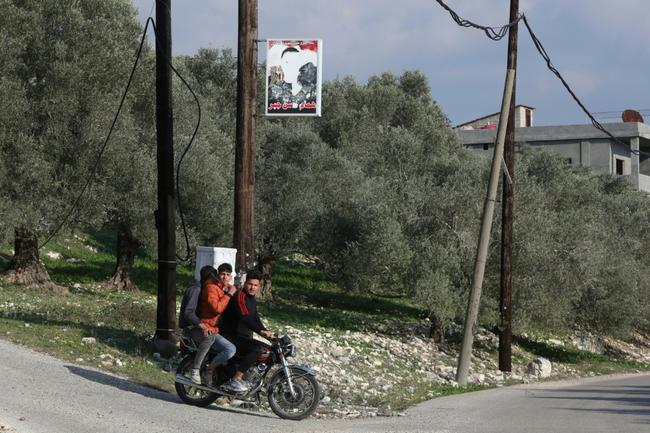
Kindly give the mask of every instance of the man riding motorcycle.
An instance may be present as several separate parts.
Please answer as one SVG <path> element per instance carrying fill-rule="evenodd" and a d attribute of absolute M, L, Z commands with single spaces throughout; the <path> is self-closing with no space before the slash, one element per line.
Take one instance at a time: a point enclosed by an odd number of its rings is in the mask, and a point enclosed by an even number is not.
<path fill-rule="evenodd" d="M 190 377 L 194 383 L 210 384 L 216 367 L 226 363 L 235 353 L 235 346 L 221 335 L 217 326 L 220 317 L 225 310 L 236 290 L 230 282 L 232 271 L 232 266 L 226 262 L 218 266 L 216 273 L 211 271 L 202 282 L 202 288 L 198 305 L 198 316 L 200 320 L 199 326 L 201 331 L 201 336 L 195 330 L 192 336 L 199 341 L 202 334 L 203 340 L 200 345 L 190 372 Z M 204 370 L 203 380 L 199 373 L 201 365 L 211 346 L 219 353 Z"/>
<path fill-rule="evenodd" d="M 254 332 L 266 338 L 272 338 L 274 333 L 266 328 L 259 318 L 255 296 L 259 290 L 262 276 L 257 270 L 247 272 L 243 289 L 236 293 L 224 312 L 221 333 L 236 346 L 236 353 L 241 358 L 237 370 L 233 376 L 223 387 L 228 391 L 241 392 L 248 390 L 249 386 L 242 378 L 247 370 L 254 365 L 257 358 L 263 351 L 263 344 L 252 337 Z"/>

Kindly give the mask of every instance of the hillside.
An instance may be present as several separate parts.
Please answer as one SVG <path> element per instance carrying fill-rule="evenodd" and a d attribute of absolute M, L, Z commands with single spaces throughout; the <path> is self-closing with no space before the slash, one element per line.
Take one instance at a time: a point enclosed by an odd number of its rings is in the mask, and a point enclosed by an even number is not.
<path fill-rule="evenodd" d="M 294 362 L 311 365 L 324 389 L 324 397 L 317 413 L 320 417 L 351 417 L 392 415 L 420 401 L 451 393 L 546 379 L 527 372 L 527 363 L 541 356 L 552 362 L 551 379 L 601 374 L 650 370 L 650 336 L 637 334 L 627 342 L 575 332 L 560 336 L 517 335 L 513 350 L 514 372 L 503 374 L 497 370 L 497 335 L 483 329 L 477 334 L 469 387 L 460 390 L 454 380 L 461 327 L 455 325 L 448 332 L 446 345 L 440 346 L 427 337 L 429 326 L 426 312 L 407 299 L 386 299 L 344 291 L 312 265 L 294 260 L 279 263 L 274 274 L 274 301 L 260 307 L 261 315 L 271 329 L 291 335 L 299 351 Z M 101 282 L 110 276 L 113 259 L 101 237 L 78 234 L 56 244 L 43 253 L 43 261 L 56 282 L 70 288 L 70 296 L 58 296 L 46 290 L 28 289 L 0 281 L 0 338 L 11 340 L 79 364 L 107 370 L 154 387 L 173 391 L 172 376 L 169 371 L 179 359 L 166 360 L 154 353 L 149 343 L 155 324 L 155 263 L 143 256 L 136 261 L 135 279 L 140 288 L 139 292 L 111 292 L 102 288 Z M 186 284 L 193 274 L 190 268 L 180 268 L 179 286 Z M 222 401 L 218 404 L 236 404 Z"/>

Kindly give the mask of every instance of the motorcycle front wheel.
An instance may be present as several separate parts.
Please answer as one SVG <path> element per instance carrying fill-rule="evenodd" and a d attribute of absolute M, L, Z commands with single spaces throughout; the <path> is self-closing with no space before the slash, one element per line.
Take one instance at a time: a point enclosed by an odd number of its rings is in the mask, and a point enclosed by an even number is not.
<path fill-rule="evenodd" d="M 200 407 L 204 407 L 209 405 L 215 401 L 220 395 L 199 389 L 195 387 L 184 385 L 176 382 L 175 385 L 176 392 L 183 402 Z M 189 371 L 192 367 L 194 356 L 190 355 L 184 358 L 180 363 L 175 373 L 188 377 L 189 377 Z"/>
<path fill-rule="evenodd" d="M 303 419 L 309 416 L 314 412 L 318 405 L 320 397 L 320 387 L 315 377 L 300 370 L 296 369 L 290 369 L 294 394 L 292 395 L 287 378 L 282 369 L 272 378 L 267 389 L 269 405 L 275 414 L 284 419 L 299 420 Z"/>

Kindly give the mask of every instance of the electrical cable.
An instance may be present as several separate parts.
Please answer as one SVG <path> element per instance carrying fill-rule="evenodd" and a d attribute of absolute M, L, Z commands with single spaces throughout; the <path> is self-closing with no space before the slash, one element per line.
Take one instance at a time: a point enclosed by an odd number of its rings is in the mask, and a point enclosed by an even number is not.
<path fill-rule="evenodd" d="M 53 237 L 58 233 L 70 217 L 79 204 L 82 196 L 92 181 L 100 164 L 102 156 L 107 147 L 109 141 L 122 109 L 139 61 L 149 25 L 151 23 L 154 27 L 153 18 L 148 18 L 145 24 L 145 26 L 133 66 L 126 86 L 121 98 L 121 100 L 105 140 L 102 146 L 88 178 L 69 211 L 54 231 L 49 236 L 44 243 L 37 247 L 40 249 L 50 242 Z"/>
<path fill-rule="evenodd" d="M 194 131 L 177 164 L 176 173 L 176 184 L 177 200 L 182 227 L 186 245 L 186 257 L 182 257 L 176 254 L 177 259 L 183 262 L 187 262 L 191 260 L 193 254 L 190 248 L 189 239 L 182 206 L 180 190 L 180 169 L 184 158 L 192 145 L 200 127 L 201 119 L 201 107 L 200 102 L 196 94 L 191 87 L 177 69 L 173 65 L 171 59 L 167 58 L 160 46 L 156 37 L 156 44 L 162 56 L 166 61 L 172 70 L 186 87 L 192 95 L 197 105 L 197 122 Z M 155 23 L 151 22 L 155 34 L 156 32 Z"/>
<path fill-rule="evenodd" d="M 520 14 L 516 20 L 499 28 L 495 27 L 483 26 L 462 18 L 441 0 L 435 1 L 448 12 L 456 23 L 463 27 L 472 27 L 484 31 L 489 38 L 496 41 L 501 40 L 507 33 L 510 27 L 516 25 L 519 21 L 523 21 L 537 50 L 544 60 L 549 70 L 554 73 L 574 100 L 588 117 L 594 127 L 604 133 L 615 142 L 626 147 L 630 145 L 616 137 L 598 122 L 576 95 L 557 69 L 553 65 L 549 56 L 541 42 L 536 36 L 528 22 L 527 18 L 524 14 Z M 637 155 L 650 156 L 650 153 L 637 150 L 632 150 L 630 146 L 630 152 Z"/>
<path fill-rule="evenodd" d="M 139 61 L 149 25 L 150 23 L 155 34 L 156 30 L 155 22 L 152 17 L 148 17 L 144 29 L 135 61 L 117 111 L 105 140 L 101 148 L 90 175 L 70 210 L 56 228 L 39 248 L 43 248 L 58 233 L 77 207 L 85 191 L 92 181 L 101 161 L 101 158 L 107 146 L 124 104 L 129 89 Z M 197 105 L 198 114 L 195 128 L 189 142 L 185 148 L 177 165 L 176 174 L 176 187 L 178 204 L 186 245 L 187 256 L 183 258 L 176 254 L 176 256 L 180 261 L 185 262 L 189 261 L 192 256 L 181 202 L 179 177 L 181 165 L 184 158 L 192 145 L 200 126 L 201 118 L 201 108 L 199 100 L 196 94 L 183 77 L 173 65 L 170 59 L 163 54 L 165 60 L 173 71 L 187 88 L 194 98 Z"/>
<path fill-rule="evenodd" d="M 437 3 L 447 11 L 458 25 L 462 27 L 471 27 L 483 31 L 487 37 L 495 41 L 500 40 L 508 34 L 508 30 L 522 19 L 522 14 L 514 21 L 500 27 L 483 26 L 462 18 L 441 0 L 436 0 Z"/>
<path fill-rule="evenodd" d="M 537 50 L 544 60 L 548 68 L 561 82 L 573 99 L 588 117 L 594 127 L 605 134 L 617 143 L 626 147 L 630 145 L 616 137 L 610 132 L 599 122 L 595 118 L 575 94 L 558 70 L 554 66 L 547 52 L 541 42 L 537 37 L 530 26 L 526 17 L 522 15 L 524 25 L 525 25 Z M 637 155 L 641 155 L 650 156 L 650 153 L 630 149 L 630 152 Z"/>

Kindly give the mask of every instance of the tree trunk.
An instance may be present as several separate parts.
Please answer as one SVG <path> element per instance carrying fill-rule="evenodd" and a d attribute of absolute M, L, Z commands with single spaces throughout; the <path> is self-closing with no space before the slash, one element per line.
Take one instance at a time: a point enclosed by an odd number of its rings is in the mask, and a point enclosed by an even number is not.
<path fill-rule="evenodd" d="M 259 269 L 263 276 L 263 280 L 261 282 L 261 287 L 259 292 L 257 296 L 257 299 L 262 302 L 273 301 L 272 288 L 272 269 L 275 262 L 275 259 L 269 256 L 262 256 L 259 261 L 258 269 Z"/>
<path fill-rule="evenodd" d="M 429 316 L 431 323 L 429 330 L 429 338 L 432 338 L 436 344 L 441 345 L 445 344 L 445 327 L 443 321 L 439 320 L 433 313 Z"/>
<path fill-rule="evenodd" d="M 117 234 L 116 259 L 116 266 L 113 275 L 108 280 L 106 285 L 111 288 L 119 291 L 126 290 L 132 291 L 137 290 L 137 286 L 133 282 L 131 277 L 135 255 L 140 246 L 140 242 L 134 238 L 129 227 L 124 224 L 119 224 Z"/>
<path fill-rule="evenodd" d="M 9 268 L 5 276 L 10 282 L 21 284 L 30 287 L 44 287 L 53 291 L 58 294 L 68 294 L 68 289 L 54 283 L 51 279 L 47 271 L 41 263 L 39 257 L 38 244 L 37 237 L 34 232 L 24 227 L 20 227 L 15 229 L 14 255 L 10 263 Z"/>

